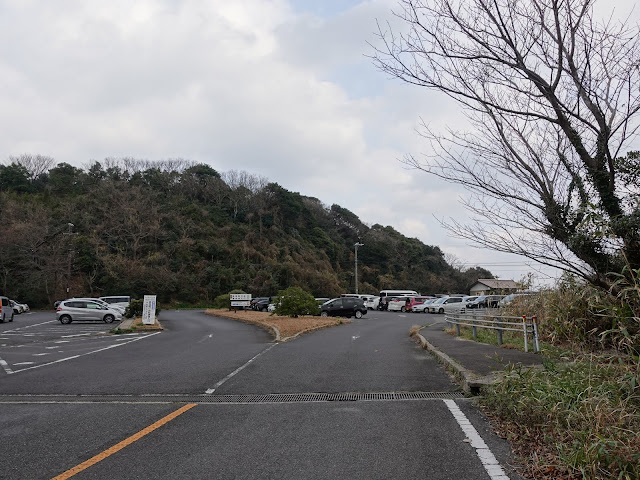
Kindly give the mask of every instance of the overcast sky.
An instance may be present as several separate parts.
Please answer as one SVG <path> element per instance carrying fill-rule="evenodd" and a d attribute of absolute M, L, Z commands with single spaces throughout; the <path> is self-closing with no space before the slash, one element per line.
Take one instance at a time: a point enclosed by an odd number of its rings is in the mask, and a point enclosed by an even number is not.
<path fill-rule="evenodd" d="M 125 156 L 155 160 L 178 157 L 209 164 L 220 172 L 235 169 L 262 175 L 292 191 L 318 198 L 328 205 L 336 203 L 356 213 L 365 223 L 389 225 L 459 258 L 464 264 L 484 266 L 501 278 L 519 279 L 530 270 L 525 259 L 473 248 L 450 237 L 433 217 L 467 218 L 459 199 L 464 192 L 423 172 L 407 169 L 399 162 L 405 154 L 417 155 L 429 148 L 415 131 L 421 117 L 437 127 L 460 121 L 459 109 L 440 95 L 393 80 L 376 70 L 370 60 L 377 22 L 391 20 L 396 0 L 145 0 L 58 0 L 54 1 L 0 0 L 0 161 L 25 153 L 49 155 L 60 161 L 83 167 L 93 160 Z M 546 281 L 547 272 L 536 275 L 538 282 Z"/>

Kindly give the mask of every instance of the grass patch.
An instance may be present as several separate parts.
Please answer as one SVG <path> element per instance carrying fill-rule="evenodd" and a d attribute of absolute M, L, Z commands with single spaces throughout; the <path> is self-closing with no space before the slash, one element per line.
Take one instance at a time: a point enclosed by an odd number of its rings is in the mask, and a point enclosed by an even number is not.
<path fill-rule="evenodd" d="M 136 331 L 136 327 L 133 325 L 129 328 L 125 328 L 123 329 L 119 327 L 114 328 L 111 332 L 113 334 L 120 334 L 133 333 Z"/>
<path fill-rule="evenodd" d="M 638 362 L 630 363 L 620 356 L 587 354 L 567 358 L 568 353 L 564 351 L 564 362 L 546 361 L 543 369 L 511 369 L 502 381 L 485 390 L 479 400 L 485 411 L 498 424 L 498 432 L 510 440 L 515 453 L 523 458 L 525 476 L 538 479 L 640 479 L 640 371 Z"/>
<path fill-rule="evenodd" d="M 222 317 L 254 324 L 264 327 L 270 330 L 274 326 L 280 333 L 280 338 L 283 340 L 303 333 L 346 323 L 350 323 L 349 319 L 337 317 L 302 316 L 294 318 L 290 317 L 273 315 L 267 312 L 261 312 L 249 310 L 241 310 L 234 312 L 227 309 L 210 309 L 205 312 L 210 315 Z"/>

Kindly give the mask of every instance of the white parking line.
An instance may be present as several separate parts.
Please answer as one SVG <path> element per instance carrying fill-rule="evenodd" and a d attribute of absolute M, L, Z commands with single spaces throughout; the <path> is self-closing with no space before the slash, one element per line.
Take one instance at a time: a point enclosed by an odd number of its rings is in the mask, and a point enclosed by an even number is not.
<path fill-rule="evenodd" d="M 491 480 L 510 480 L 489 448 L 468 419 L 453 400 L 443 400 L 470 442 L 471 446 L 476 449 L 476 453 L 488 474 Z"/>
<path fill-rule="evenodd" d="M 46 324 L 55 322 L 58 320 L 51 320 L 49 321 L 40 323 L 16 328 L 5 332 L 4 333 L 12 332 L 16 332 L 21 330 L 23 329 L 30 328 Z"/>
<path fill-rule="evenodd" d="M 211 388 L 206 390 L 205 394 L 209 395 L 214 393 L 216 389 L 249 365 L 251 363 L 260 356 L 267 352 L 271 349 L 277 345 L 277 343 L 275 343 L 270 346 L 261 352 L 256 355 L 248 361 L 243 365 L 235 370 L 218 382 Z"/>
<path fill-rule="evenodd" d="M 14 373 L 7 363 L 7 362 L 0 358 L 0 367 L 1 365 L 7 374 L 11 374 Z"/>
<path fill-rule="evenodd" d="M 141 336 L 137 338 L 131 339 L 130 342 L 124 343 L 115 344 L 96 350 L 92 351 L 82 354 L 64 358 L 60 359 L 50 362 L 37 365 L 30 367 L 24 368 L 19 370 L 11 371 L 11 370 L 6 363 L 2 364 L 3 360 L 0 359 L 0 365 L 2 365 L 8 373 L 17 373 L 58 363 L 78 358 L 84 356 L 96 353 L 129 344 L 139 340 L 151 337 L 158 334 L 163 332 L 156 332 L 145 336 Z"/>

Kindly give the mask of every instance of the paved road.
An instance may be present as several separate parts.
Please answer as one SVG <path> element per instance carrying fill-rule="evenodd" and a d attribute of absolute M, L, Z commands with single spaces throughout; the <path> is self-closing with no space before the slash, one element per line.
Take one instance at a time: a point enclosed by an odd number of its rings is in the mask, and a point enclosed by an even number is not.
<path fill-rule="evenodd" d="M 78 479 L 179 478 L 271 478 L 275 479 L 342 478 L 516 479 L 508 467 L 508 445 L 490 433 L 487 421 L 459 391 L 439 365 L 407 336 L 410 325 L 435 321 L 430 315 L 373 312 L 352 323 L 306 335 L 288 343 L 275 344 L 261 328 L 205 315 L 198 311 L 163 311 L 160 318 L 166 329 L 163 333 L 126 336 L 104 335 L 112 326 L 101 324 L 56 325 L 50 312 L 18 316 L 12 324 L 0 324 L 0 357 L 5 364 L 0 373 L 0 445 L 0 479 L 50 479 L 98 455 L 99 461 L 73 476 Z M 496 455 L 509 477 L 490 476 L 478 453 Z M 103 452 L 127 439 L 118 451 L 109 456 Z M 155 430 L 148 428 L 168 415 L 174 415 Z M 476 439 L 465 420 L 481 435 Z"/>

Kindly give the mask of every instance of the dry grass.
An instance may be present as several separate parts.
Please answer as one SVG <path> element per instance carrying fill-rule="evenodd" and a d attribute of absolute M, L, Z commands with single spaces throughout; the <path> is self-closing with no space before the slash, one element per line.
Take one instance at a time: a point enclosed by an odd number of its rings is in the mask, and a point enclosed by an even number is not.
<path fill-rule="evenodd" d="M 280 339 L 284 340 L 299 334 L 339 325 L 345 323 L 351 323 L 348 319 L 337 317 L 304 316 L 295 318 L 290 317 L 278 316 L 265 312 L 260 312 L 248 310 L 244 310 L 234 312 L 227 309 L 209 309 L 205 312 L 210 315 L 237 320 L 261 326 L 273 332 L 273 326 L 280 332 Z"/>
<path fill-rule="evenodd" d="M 421 325 L 414 325 L 410 328 L 409 332 L 409 336 L 412 337 L 417 334 L 418 334 L 422 327 Z"/>

